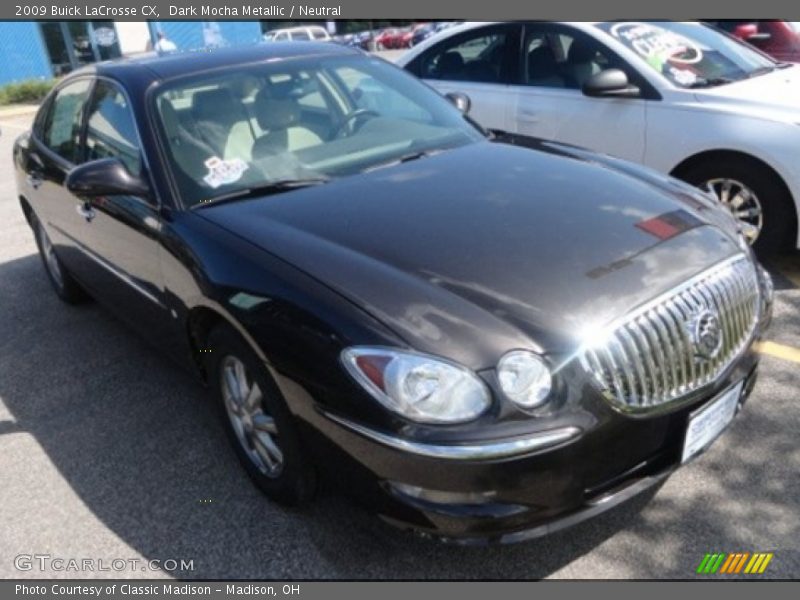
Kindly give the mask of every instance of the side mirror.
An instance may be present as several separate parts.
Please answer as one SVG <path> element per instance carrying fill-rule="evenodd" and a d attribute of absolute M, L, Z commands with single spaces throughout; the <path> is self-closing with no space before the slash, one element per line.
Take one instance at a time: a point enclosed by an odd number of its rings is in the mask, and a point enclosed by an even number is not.
<path fill-rule="evenodd" d="M 589 78 L 584 84 L 582 90 L 585 95 L 591 97 L 626 97 L 631 98 L 640 97 L 641 93 L 640 89 L 630 83 L 625 72 L 619 69 L 607 69 L 596 74 Z"/>
<path fill-rule="evenodd" d="M 458 92 L 452 92 L 445 94 L 445 98 L 459 110 L 462 114 L 467 115 L 471 109 L 471 100 L 468 95 Z"/>
<path fill-rule="evenodd" d="M 151 198 L 151 191 L 149 185 L 141 178 L 132 174 L 120 160 L 115 158 L 95 160 L 75 167 L 67 174 L 65 184 L 68 190 L 75 195 L 91 197 L 98 196 L 127 195 L 145 198 Z"/>

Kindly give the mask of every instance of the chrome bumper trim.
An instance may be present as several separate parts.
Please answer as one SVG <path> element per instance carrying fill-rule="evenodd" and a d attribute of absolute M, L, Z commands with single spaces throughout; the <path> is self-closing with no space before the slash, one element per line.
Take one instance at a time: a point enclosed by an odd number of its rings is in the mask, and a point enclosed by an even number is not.
<path fill-rule="evenodd" d="M 362 436 L 394 449 L 429 458 L 452 460 L 477 461 L 507 458 L 529 454 L 568 442 L 578 437 L 582 433 L 579 427 L 565 427 L 532 434 L 514 439 L 468 444 L 434 444 L 412 441 L 376 431 L 330 413 L 324 412 L 325 417 Z"/>

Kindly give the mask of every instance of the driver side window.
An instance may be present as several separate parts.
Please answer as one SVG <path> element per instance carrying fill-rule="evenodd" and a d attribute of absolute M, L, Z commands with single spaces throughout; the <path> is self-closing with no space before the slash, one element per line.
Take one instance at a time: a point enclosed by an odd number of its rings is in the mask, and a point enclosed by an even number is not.
<path fill-rule="evenodd" d="M 508 50 L 512 35 L 509 28 L 482 28 L 463 34 L 436 46 L 423 57 L 420 66 L 420 76 L 425 79 L 487 83 L 503 83 L 506 78 L 506 63 L 508 56 Z"/>
<path fill-rule="evenodd" d="M 76 163 L 79 157 L 79 146 L 82 114 L 91 84 L 90 79 L 81 79 L 66 85 L 58 91 L 52 103 L 43 128 L 43 142 L 51 150 L 69 162 Z"/>

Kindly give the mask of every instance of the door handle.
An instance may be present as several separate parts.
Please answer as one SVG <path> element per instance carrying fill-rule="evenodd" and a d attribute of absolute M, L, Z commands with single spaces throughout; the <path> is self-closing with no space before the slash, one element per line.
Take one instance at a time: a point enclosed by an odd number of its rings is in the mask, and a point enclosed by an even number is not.
<path fill-rule="evenodd" d="M 91 222 L 95 218 L 96 214 L 94 210 L 89 203 L 84 203 L 76 205 L 76 210 L 79 215 L 86 219 L 87 222 Z"/>
<path fill-rule="evenodd" d="M 43 183 L 43 179 L 41 175 L 36 173 L 29 173 L 26 179 L 28 184 L 34 189 L 38 189 Z"/>

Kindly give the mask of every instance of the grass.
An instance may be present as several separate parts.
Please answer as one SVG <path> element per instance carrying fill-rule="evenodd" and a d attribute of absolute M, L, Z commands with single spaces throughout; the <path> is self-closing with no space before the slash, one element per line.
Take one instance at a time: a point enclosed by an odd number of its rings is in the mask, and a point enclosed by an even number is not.
<path fill-rule="evenodd" d="M 42 100 L 56 82 L 53 80 L 29 80 L 16 83 L 7 84 L 0 87 L 0 106 L 13 104 L 26 103 L 36 103 Z"/>

